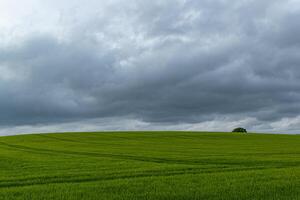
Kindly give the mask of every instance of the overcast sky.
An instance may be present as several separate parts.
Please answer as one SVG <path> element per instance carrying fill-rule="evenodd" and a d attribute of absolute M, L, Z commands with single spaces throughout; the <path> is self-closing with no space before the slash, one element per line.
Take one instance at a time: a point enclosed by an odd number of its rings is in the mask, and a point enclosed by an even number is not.
<path fill-rule="evenodd" d="M 238 126 L 244 127 L 251 131 L 266 132 L 300 133 L 300 0 L 143 0 L 88 0 L 0 0 L 0 134 L 4 135 L 18 133 L 62 131 L 125 130 L 195 130 L 228 131 Z"/>

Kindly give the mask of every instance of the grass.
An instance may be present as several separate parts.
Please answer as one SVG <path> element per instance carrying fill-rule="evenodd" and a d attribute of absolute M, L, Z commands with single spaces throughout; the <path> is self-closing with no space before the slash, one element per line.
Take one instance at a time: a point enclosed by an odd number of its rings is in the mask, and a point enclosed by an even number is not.
<path fill-rule="evenodd" d="M 170 199 L 186 200 L 197 199 L 226 199 L 231 200 L 252 199 L 284 199 L 293 200 L 300 199 L 300 135 L 276 135 L 254 134 L 219 133 L 179 132 L 115 132 L 113 133 L 81 133 L 43 134 L 0 137 L 0 199 L 15 200 L 21 199 L 32 200 L 42 199 L 65 200 L 92 200 L 121 199 L 136 200 L 147 199 L 151 200 Z"/>

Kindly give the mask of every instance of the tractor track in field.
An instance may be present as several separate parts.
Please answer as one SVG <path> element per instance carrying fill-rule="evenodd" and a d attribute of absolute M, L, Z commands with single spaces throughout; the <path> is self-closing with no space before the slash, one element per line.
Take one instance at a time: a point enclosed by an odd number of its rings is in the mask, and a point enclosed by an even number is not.
<path fill-rule="evenodd" d="M 87 176 L 79 177 L 75 175 L 73 176 L 43 176 L 39 177 L 29 178 L 10 180 L 0 180 L 0 189 L 5 188 L 21 187 L 32 186 L 44 185 L 55 184 L 70 184 L 83 183 L 103 181 L 110 181 L 123 179 L 146 178 L 157 177 L 180 176 L 180 175 L 207 174 L 233 172 L 238 172 L 255 171 L 275 169 L 283 169 L 289 167 L 278 167 L 268 168 L 262 167 L 240 168 L 214 168 L 208 167 L 210 168 L 196 168 L 175 170 L 155 171 L 142 172 L 128 175 L 124 174 L 120 174 L 116 175 L 116 173 L 100 176 Z"/>
<path fill-rule="evenodd" d="M 0 145 L 7 148 L 24 152 L 35 153 L 35 154 L 50 155 L 54 156 L 58 155 L 75 156 L 75 157 L 80 156 L 85 156 L 97 158 L 107 158 L 114 159 L 129 160 L 145 162 L 159 163 L 174 164 L 196 165 L 203 164 L 212 164 L 211 159 L 193 160 L 188 160 L 170 159 L 153 157 L 137 156 L 138 155 L 113 154 L 94 152 L 89 152 L 67 151 L 57 150 L 47 149 L 37 148 L 24 146 L 22 145 L 10 144 L 2 142 L 0 142 Z M 218 164 L 222 164 L 223 163 L 218 163 Z M 233 165 L 233 163 L 230 164 Z"/>
<path fill-rule="evenodd" d="M 0 142 L 0 146 L 1 145 L 8 148 L 20 151 L 31 152 L 29 153 L 43 154 L 52 155 L 54 156 L 58 154 L 60 155 L 77 156 L 101 157 L 116 159 L 126 160 L 130 160 L 146 162 L 162 163 L 175 164 L 185 164 L 189 165 L 196 164 L 198 165 L 204 163 L 202 162 L 198 162 L 201 160 L 192 161 L 194 160 L 184 160 L 168 159 L 162 158 L 150 157 L 131 155 L 113 154 L 94 152 L 86 152 L 70 151 L 54 150 L 30 147 L 25 146 L 21 145 L 11 144 Z"/>
<path fill-rule="evenodd" d="M 168 164 L 198 165 L 209 164 L 213 165 L 214 164 L 218 165 L 239 166 L 250 167 L 254 165 L 250 162 L 246 162 L 242 160 L 238 160 L 234 161 L 232 160 L 224 159 L 224 157 L 229 155 L 205 155 L 199 156 L 197 160 L 177 159 L 164 158 L 144 156 L 120 154 L 116 154 L 95 152 L 68 151 L 62 150 L 58 150 L 38 148 L 30 147 L 21 145 L 5 143 L 6 142 L 0 142 L 0 146 L 24 152 L 28 152 L 38 154 L 55 156 L 59 155 L 74 156 L 76 157 L 81 156 L 97 158 L 106 158 L 113 159 L 128 160 L 144 162 L 160 163 L 161 164 L 165 163 Z M 281 162 L 265 161 L 255 161 L 255 166 L 264 166 L 267 164 L 289 164 L 289 166 L 300 166 L 300 161 L 296 162 L 287 162 L 279 161 Z M 279 155 L 284 155 L 283 153 Z M 236 156 L 236 154 L 233 155 Z"/>
<path fill-rule="evenodd" d="M 258 156 L 256 155 L 266 156 L 271 155 L 269 156 L 280 155 L 291 155 L 300 156 L 300 152 L 278 152 L 274 153 L 272 152 L 270 153 L 266 152 L 248 153 L 240 153 L 237 152 L 233 153 L 227 153 L 226 155 L 224 154 L 207 154 L 203 155 L 206 157 L 211 156 Z M 43 137 L 59 141 L 69 142 L 81 144 L 92 144 L 97 145 L 102 144 L 104 143 L 93 142 L 81 141 L 69 139 L 56 137 L 51 135 L 40 134 L 39 137 Z M 128 140 L 127 138 L 123 137 L 117 137 L 119 138 Z"/>

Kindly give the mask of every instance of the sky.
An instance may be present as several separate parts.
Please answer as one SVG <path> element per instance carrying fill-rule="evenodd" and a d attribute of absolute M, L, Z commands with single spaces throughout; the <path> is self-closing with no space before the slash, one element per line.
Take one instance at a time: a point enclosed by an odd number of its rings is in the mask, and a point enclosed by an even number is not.
<path fill-rule="evenodd" d="M 234 128 L 241 126 L 252 132 L 289 133 L 300 133 L 300 0 L 154 0 L 150 1 L 130 0 L 25 0 L 0 0 L 0 135 L 5 135 L 38 132 L 89 131 L 106 130 L 185 130 L 208 131 L 230 131 Z"/>

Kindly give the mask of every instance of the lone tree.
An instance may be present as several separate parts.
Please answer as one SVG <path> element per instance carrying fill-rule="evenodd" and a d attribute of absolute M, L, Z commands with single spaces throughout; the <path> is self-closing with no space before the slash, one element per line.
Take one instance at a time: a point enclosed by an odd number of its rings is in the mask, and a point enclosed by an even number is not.
<path fill-rule="evenodd" d="M 239 128 L 235 128 L 232 132 L 241 133 L 247 133 L 247 130 L 245 128 L 237 127 Z"/>

